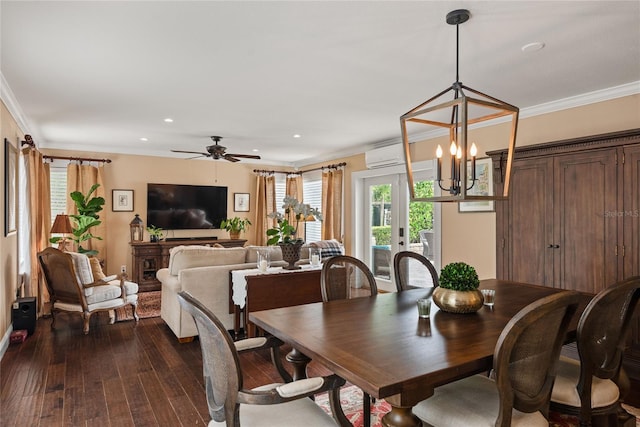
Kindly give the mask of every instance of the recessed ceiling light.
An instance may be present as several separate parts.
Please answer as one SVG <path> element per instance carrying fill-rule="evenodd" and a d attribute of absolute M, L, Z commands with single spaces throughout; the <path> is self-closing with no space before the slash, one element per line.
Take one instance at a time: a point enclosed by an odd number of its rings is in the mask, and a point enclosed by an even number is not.
<path fill-rule="evenodd" d="M 140 141 L 147 142 L 148 140 L 149 139 L 145 137 L 142 137 L 141 136 Z"/>
<path fill-rule="evenodd" d="M 252 152 L 259 152 L 259 149 L 253 149 Z"/>
<path fill-rule="evenodd" d="M 522 46 L 521 50 L 526 53 L 533 52 L 543 49 L 545 47 L 545 43 L 541 42 L 533 42 Z"/>
<path fill-rule="evenodd" d="M 171 118 L 166 118 L 165 117 L 164 122 L 168 123 L 172 123 L 173 121 L 173 119 Z"/>
<path fill-rule="evenodd" d="M 294 133 L 293 138 L 301 138 L 301 135 L 299 134 L 295 134 Z"/>

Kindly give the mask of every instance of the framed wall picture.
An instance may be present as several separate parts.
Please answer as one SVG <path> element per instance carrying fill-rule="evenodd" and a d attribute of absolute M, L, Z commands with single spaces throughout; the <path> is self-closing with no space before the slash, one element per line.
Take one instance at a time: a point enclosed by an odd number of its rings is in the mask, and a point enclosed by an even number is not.
<path fill-rule="evenodd" d="M 234 212 L 249 212 L 250 208 L 250 193 L 234 193 Z"/>
<path fill-rule="evenodd" d="M 4 141 L 4 157 L 5 183 L 4 187 L 5 193 L 5 213 L 4 211 L 5 226 L 4 235 L 7 236 L 8 234 L 16 231 L 17 201 L 18 160 L 18 149 L 5 138 Z"/>
<path fill-rule="evenodd" d="M 493 189 L 492 162 L 491 158 L 476 159 L 476 174 L 477 180 L 473 187 L 467 191 L 467 194 L 474 195 L 493 195 Z M 459 202 L 458 207 L 458 211 L 462 213 L 473 212 L 494 212 L 494 201 L 478 201 L 476 202 Z M 467 162 L 467 177 L 471 176 L 471 166 L 470 162 Z"/>
<path fill-rule="evenodd" d="M 125 190 L 114 189 L 112 192 L 112 211 L 117 211 L 130 212 L 134 210 L 134 199 L 133 201 L 134 191 L 132 190 Z"/>

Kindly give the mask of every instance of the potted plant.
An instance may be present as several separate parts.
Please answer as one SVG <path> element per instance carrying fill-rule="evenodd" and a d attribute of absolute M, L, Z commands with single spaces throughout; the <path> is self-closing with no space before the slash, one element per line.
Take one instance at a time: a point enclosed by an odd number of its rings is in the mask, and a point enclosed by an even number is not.
<path fill-rule="evenodd" d="M 301 221 L 309 221 L 322 220 L 321 214 L 317 208 L 313 208 L 308 204 L 300 203 L 296 198 L 289 196 L 285 196 L 283 203 L 284 214 L 275 211 L 267 216 L 276 219 L 276 226 L 267 230 L 267 245 L 274 245 L 278 244 L 281 248 L 284 260 L 290 264 L 283 269 L 297 269 L 301 267 L 295 266 L 295 262 L 299 260 L 300 248 L 304 243 L 303 239 L 297 236 L 298 226 Z"/>
<path fill-rule="evenodd" d="M 476 270 L 471 266 L 463 262 L 455 262 L 446 265 L 441 272 L 439 280 L 439 285 L 434 291 L 432 297 L 433 301 L 441 310 L 454 313 L 470 313 L 475 312 L 481 308 L 483 303 L 483 298 L 482 294 L 478 289 L 480 282 Z"/>
<path fill-rule="evenodd" d="M 162 228 L 154 226 L 155 225 L 149 225 L 146 229 L 150 236 L 150 241 L 153 242 L 157 242 L 161 240 L 162 240 L 164 232 Z"/>
<path fill-rule="evenodd" d="M 246 218 L 233 217 L 235 218 L 229 218 L 222 221 L 220 227 L 224 229 L 229 232 L 231 239 L 239 239 L 240 232 L 244 232 L 248 227 L 252 223 Z"/>
<path fill-rule="evenodd" d="M 82 243 L 93 238 L 94 239 L 102 240 L 100 236 L 95 236 L 91 233 L 90 229 L 101 224 L 98 213 L 102 210 L 105 203 L 105 198 L 96 196 L 92 197 L 91 196 L 101 184 L 94 184 L 85 196 L 79 191 L 75 191 L 69 194 L 76 206 L 78 214 L 73 215 L 69 215 L 73 222 L 72 227 L 73 236 L 71 239 L 77 246 L 77 251 L 88 256 L 95 256 L 99 252 L 96 250 L 90 250 L 82 247 Z M 55 237 L 50 239 L 50 243 L 57 243 L 63 237 Z"/>

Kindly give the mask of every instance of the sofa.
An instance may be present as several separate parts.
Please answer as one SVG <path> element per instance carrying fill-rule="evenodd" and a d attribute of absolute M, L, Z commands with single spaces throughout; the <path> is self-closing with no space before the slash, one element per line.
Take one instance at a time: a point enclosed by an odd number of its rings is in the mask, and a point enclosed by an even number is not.
<path fill-rule="evenodd" d="M 230 248 L 188 245 L 171 248 L 168 268 L 159 269 L 156 275 L 161 284 L 161 317 L 181 342 L 191 341 L 198 334 L 194 321 L 188 313 L 184 312 L 178 302 L 177 295 L 179 291 L 187 291 L 214 313 L 228 330 L 234 329 L 234 319 L 230 291 L 230 271 L 256 268 L 258 250 L 270 252 L 271 266 L 284 266 L 289 264 L 282 259 L 282 253 L 279 246 L 253 246 Z M 326 240 L 302 245 L 299 264 L 309 263 L 309 247 L 313 246 L 322 248 L 322 259 L 344 252 L 342 245 L 334 240 Z"/>
<path fill-rule="evenodd" d="M 194 321 L 189 314 L 182 310 L 178 302 L 177 295 L 179 291 L 187 291 L 214 313 L 228 330 L 232 330 L 234 325 L 230 302 L 229 283 L 230 271 L 235 270 L 256 268 L 257 256 L 258 249 L 270 250 L 271 266 L 283 266 L 288 264 L 282 258 L 282 254 L 278 246 L 265 247 L 253 246 L 229 248 L 190 245 L 188 246 L 176 246 L 170 250 L 169 267 L 158 270 L 156 275 L 161 284 L 161 317 L 180 341 L 189 341 L 198 334 Z"/>

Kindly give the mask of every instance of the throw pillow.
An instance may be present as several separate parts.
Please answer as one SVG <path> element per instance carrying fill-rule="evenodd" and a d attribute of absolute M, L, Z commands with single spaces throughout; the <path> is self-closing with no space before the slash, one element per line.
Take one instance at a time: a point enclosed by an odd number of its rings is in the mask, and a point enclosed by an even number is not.
<path fill-rule="evenodd" d="M 89 257 L 90 264 L 93 277 L 94 281 L 97 281 L 102 279 L 106 277 L 104 273 L 103 272 L 99 259 L 94 257 Z"/>

